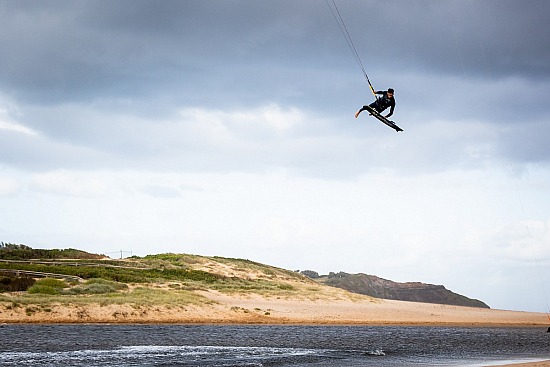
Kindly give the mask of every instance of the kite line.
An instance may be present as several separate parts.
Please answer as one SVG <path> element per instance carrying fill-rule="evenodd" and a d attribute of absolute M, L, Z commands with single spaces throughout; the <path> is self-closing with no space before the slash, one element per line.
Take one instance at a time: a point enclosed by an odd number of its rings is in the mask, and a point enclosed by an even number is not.
<path fill-rule="evenodd" d="M 336 4 L 335 0 L 330 1 L 326 0 L 327 5 L 329 8 L 333 17 L 338 25 L 341 32 L 345 39 L 348 46 L 351 51 L 365 78 L 368 83 L 371 90 L 376 99 L 378 98 L 367 74 L 363 64 L 354 43 L 338 8 Z"/>

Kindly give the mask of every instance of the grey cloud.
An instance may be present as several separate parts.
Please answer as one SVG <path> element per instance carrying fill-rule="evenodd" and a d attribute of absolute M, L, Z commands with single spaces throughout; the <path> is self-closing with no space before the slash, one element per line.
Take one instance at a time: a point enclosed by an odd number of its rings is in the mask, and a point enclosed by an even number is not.
<path fill-rule="evenodd" d="M 16 95 L 41 102 L 103 98 L 115 95 L 146 98 L 158 93 L 190 88 L 209 90 L 216 79 L 227 80 L 227 74 L 254 73 L 255 68 L 260 69 L 276 60 L 289 59 L 293 62 L 306 54 L 290 55 L 286 46 L 296 51 L 301 50 L 300 44 L 295 44 L 296 38 L 303 38 L 303 32 L 295 28 L 301 19 L 297 17 L 285 17 L 297 6 L 291 6 L 280 14 L 284 7 L 250 2 L 208 2 L 204 3 L 139 1 L 111 3 L 93 2 L 55 3 L 51 6 L 41 2 L 23 2 L 23 6 L 7 3 L 2 8 L 1 19 L 6 19 L 4 35 L 17 34 L 17 38 L 4 36 L 1 42 L 2 48 L 12 50 L 0 57 L 1 74 L 0 87 L 16 90 Z M 283 37 L 288 37 L 284 44 L 280 42 Z"/>
<path fill-rule="evenodd" d="M 222 94 L 230 88 L 241 94 L 254 85 L 250 81 L 242 82 L 250 77 L 264 89 L 281 78 L 289 85 L 295 77 L 292 72 L 316 69 L 327 74 L 344 60 L 352 59 L 326 5 L 320 2 L 313 6 L 300 2 L 259 3 L 252 1 L 220 2 L 152 2 L 148 1 L 116 2 L 22 2 L 2 4 L 3 29 L 2 48 L 12 50 L 0 57 L 2 87 L 15 90 L 21 95 L 44 101 L 77 100 L 122 95 L 149 98 L 157 93 L 179 91 L 185 93 L 185 85 L 192 86 L 200 93 Z M 513 2 L 403 2 L 388 3 L 340 2 L 341 11 L 369 70 L 378 75 L 388 69 L 421 70 L 433 73 L 469 74 L 493 77 L 516 74 L 547 78 L 549 51 L 543 45 L 549 36 L 544 17 L 548 6 L 544 1 L 528 4 Z"/>
<path fill-rule="evenodd" d="M 550 35 L 544 16 L 550 7 L 546 2 L 530 0 L 522 3 L 511 1 L 416 2 L 341 1 L 337 3 L 376 88 L 396 87 L 397 107 L 394 117 L 405 129 L 404 136 L 394 136 L 366 117 L 352 119 L 355 110 L 373 98 L 325 3 L 234 1 L 223 2 L 81 1 L 24 1 L 0 3 L 1 28 L 0 44 L 0 91 L 12 97 L 20 112 L 17 122 L 40 133 L 39 138 L 16 136 L 0 131 L 0 138 L 13 149 L 2 161 L 18 166 L 148 167 L 154 169 L 259 170 L 271 167 L 287 167 L 311 174 L 356 175 L 372 167 L 438 169 L 481 164 L 479 158 L 465 159 L 465 151 L 482 151 L 483 161 L 514 160 L 547 162 L 550 158 L 544 142 L 549 133 L 542 125 L 547 118 L 547 108 L 541 99 L 550 92 L 548 84 L 550 53 L 545 44 Z M 203 138 L 177 117 L 181 108 L 196 107 L 214 111 L 252 110 L 270 103 L 299 108 L 312 119 L 300 129 L 271 137 L 272 131 L 258 131 L 253 123 L 227 126 L 237 142 L 231 146 L 219 146 Z M 490 125 L 500 136 L 496 137 L 465 130 L 464 121 Z M 453 139 L 445 137 L 446 131 L 427 128 L 437 120 L 447 121 L 445 128 L 458 130 Z M 387 160 L 383 147 L 395 145 L 397 159 Z"/>
<path fill-rule="evenodd" d="M 350 28 L 358 35 L 358 46 L 366 54 L 373 54 L 389 66 L 403 68 L 407 70 L 421 70 L 433 73 L 466 74 L 486 78 L 507 77 L 511 75 L 520 75 L 535 78 L 548 78 L 550 50 L 543 46 L 550 35 L 550 30 L 547 25 L 546 16 L 550 10 L 550 4 L 544 1 L 536 0 L 522 2 L 489 0 L 490 1 L 426 1 L 358 4 L 347 2 L 341 6 L 349 18 Z"/>
<path fill-rule="evenodd" d="M 505 129 L 501 134 L 498 144 L 499 153 L 508 159 L 510 163 L 530 163 L 547 165 L 550 160 L 550 151 L 548 148 L 548 143 L 550 139 L 550 127 L 547 120 L 533 123 L 524 122 L 524 126 L 517 126 L 513 128 Z"/>
<path fill-rule="evenodd" d="M 148 1 L 116 2 L 51 2 L 24 1 L 15 3 L 2 3 L 3 35 L 1 47 L 12 51 L 0 55 L 0 88 L 20 98 L 42 103 L 58 103 L 64 101 L 85 101 L 110 98 L 129 98 L 151 105 L 165 102 L 168 109 L 173 104 L 249 104 L 261 98 L 265 101 L 297 101 L 311 105 L 319 102 L 318 89 L 334 83 L 333 79 L 349 76 L 360 78 L 360 73 L 325 3 L 312 4 L 286 1 L 271 3 L 248 1 L 216 2 L 152 2 Z M 384 81 L 385 75 L 394 76 L 396 72 L 421 72 L 434 75 L 441 73 L 468 78 L 500 78 L 515 75 L 548 79 L 548 49 L 542 46 L 550 36 L 543 15 L 548 4 L 534 1 L 525 5 L 514 2 L 398 2 L 390 3 L 346 1 L 338 4 L 369 72 L 378 80 Z"/>
<path fill-rule="evenodd" d="M 111 161 L 111 165 L 118 158 L 110 157 L 106 153 L 73 144 L 66 144 L 49 140 L 41 136 L 23 134 L 16 132 L 4 131 L 0 130 L 0 146 L 2 146 L 2 154 L 0 157 L 0 164 L 25 170 L 38 171 L 63 168 L 80 169 L 78 168 L 91 169 L 102 168 L 106 162 Z"/>

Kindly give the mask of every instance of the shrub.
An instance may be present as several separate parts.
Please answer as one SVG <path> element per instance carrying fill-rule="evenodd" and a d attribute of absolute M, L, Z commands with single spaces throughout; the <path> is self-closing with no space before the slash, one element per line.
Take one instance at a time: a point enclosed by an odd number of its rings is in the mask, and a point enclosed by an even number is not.
<path fill-rule="evenodd" d="M 71 289 L 72 292 L 83 294 L 102 294 L 113 293 L 117 291 L 112 287 L 106 284 L 92 283 L 94 284 L 87 284 Z"/>
<path fill-rule="evenodd" d="M 51 295 L 60 294 L 63 288 L 69 287 L 67 283 L 61 280 L 52 278 L 45 278 L 38 280 L 32 287 L 28 288 L 28 292 L 32 294 L 47 294 Z"/>
<path fill-rule="evenodd" d="M 35 294 L 46 294 L 51 295 L 60 294 L 62 289 L 45 285 L 42 285 L 36 284 L 34 285 L 28 289 L 28 293 Z"/>
<path fill-rule="evenodd" d="M 277 287 L 278 288 L 282 290 L 294 290 L 294 286 L 293 286 L 289 284 L 278 284 Z"/>
<path fill-rule="evenodd" d="M 120 283 L 103 279 L 90 279 L 83 284 L 79 286 L 69 289 L 64 292 L 66 294 L 101 294 L 114 293 L 120 290 L 127 290 L 128 286 L 124 283 Z"/>
<path fill-rule="evenodd" d="M 68 284 L 64 281 L 58 279 L 50 278 L 46 278 L 38 280 L 35 284 L 37 285 L 46 286 L 48 286 L 54 288 L 67 288 Z"/>
<path fill-rule="evenodd" d="M 95 279 L 90 279 L 85 282 L 86 285 L 98 284 L 103 285 L 107 285 L 111 287 L 115 290 L 127 290 L 128 288 L 127 284 L 113 281 L 105 280 L 107 279 L 93 278 Z"/>
<path fill-rule="evenodd" d="M 15 244 L 0 242 L 0 259 L 22 260 L 29 259 L 38 259 L 36 258 L 45 259 L 102 259 L 105 255 L 92 254 L 84 251 L 73 249 L 54 249 L 50 250 L 46 249 L 34 249 L 28 246 L 20 244 L 19 245 Z"/>
<path fill-rule="evenodd" d="M 4 276 L 0 276 L 0 292 L 9 291 L 7 292 L 21 291 L 25 291 L 35 283 L 35 279 L 28 277 L 18 277 Z"/>
<path fill-rule="evenodd" d="M 320 278 L 320 276 L 318 272 L 310 270 L 304 270 L 300 272 L 300 273 L 312 279 L 316 279 Z"/>

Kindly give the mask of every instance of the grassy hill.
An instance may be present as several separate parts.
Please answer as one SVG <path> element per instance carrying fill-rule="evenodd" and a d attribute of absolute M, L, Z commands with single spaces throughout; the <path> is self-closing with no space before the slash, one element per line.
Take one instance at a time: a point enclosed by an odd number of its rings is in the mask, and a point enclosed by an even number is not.
<path fill-rule="evenodd" d="M 184 254 L 162 254 L 116 260 L 105 256 L 72 249 L 64 250 L 33 249 L 28 246 L 2 243 L 0 247 L 0 292 L 24 292 L 10 295 L 0 295 L 0 301 L 9 301 L 22 304 L 37 302 L 39 295 L 48 295 L 41 302 L 79 303 L 92 301 L 107 304 L 134 303 L 138 304 L 185 303 L 205 302 L 197 291 L 210 290 L 225 293 L 245 293 L 273 297 L 287 297 L 313 299 L 321 297 L 338 297 L 343 294 L 332 287 L 340 288 L 347 291 L 379 298 L 471 306 L 489 308 L 484 303 L 455 294 L 441 287 L 411 283 L 401 284 L 362 274 L 354 275 L 339 273 L 313 279 L 300 273 L 242 259 L 203 256 Z"/>
<path fill-rule="evenodd" d="M 130 258 L 119 260 L 82 252 L 72 252 L 77 258 L 52 258 L 51 253 L 58 254 L 60 250 L 40 250 L 35 252 L 41 258 L 32 258 L 33 249 L 25 248 L 25 256 L 19 259 L 15 255 L 14 249 L 0 248 L 0 293 L 0 302 L 11 302 L 15 307 L 38 303 L 47 308 L 52 304 L 81 304 L 94 302 L 102 305 L 117 304 L 131 304 L 137 307 L 141 305 L 177 305 L 209 303 L 208 299 L 201 296 L 200 291 L 213 291 L 228 294 L 256 294 L 266 297 L 276 297 L 310 299 L 337 297 L 336 293 L 329 287 L 322 285 L 299 273 L 258 263 L 248 260 L 180 254 L 164 254 Z"/>
<path fill-rule="evenodd" d="M 181 254 L 163 254 L 117 260 L 76 250 L 34 250 L 22 245 L 3 244 L 0 248 L 0 326 L 4 323 L 240 323 L 298 324 L 409 325 L 547 325 L 547 318 L 545 314 L 440 305 L 379 299 L 330 286 L 311 278 L 314 272 L 307 272 L 310 276 L 248 260 Z M 24 256 L 15 256 L 18 250 L 23 250 Z"/>

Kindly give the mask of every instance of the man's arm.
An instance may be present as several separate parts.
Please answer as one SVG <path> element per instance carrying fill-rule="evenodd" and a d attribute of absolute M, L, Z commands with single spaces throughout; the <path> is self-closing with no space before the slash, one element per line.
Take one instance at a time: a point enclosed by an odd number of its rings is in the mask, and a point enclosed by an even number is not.
<path fill-rule="evenodd" d="M 392 104 L 390 108 L 390 109 L 389 113 L 384 117 L 388 118 L 392 115 L 395 107 L 395 104 Z"/>

